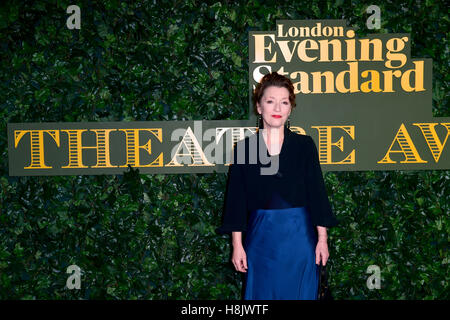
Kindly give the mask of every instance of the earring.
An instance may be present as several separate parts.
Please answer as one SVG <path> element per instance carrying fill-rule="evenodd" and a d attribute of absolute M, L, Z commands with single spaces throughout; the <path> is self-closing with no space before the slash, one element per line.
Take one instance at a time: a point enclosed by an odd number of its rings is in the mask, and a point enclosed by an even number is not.
<path fill-rule="evenodd" d="M 287 122 L 287 127 L 289 130 L 290 126 L 290 117 L 288 117 Z"/>
<path fill-rule="evenodd" d="M 256 126 L 259 130 L 261 123 L 262 117 L 260 113 L 257 118 Z"/>

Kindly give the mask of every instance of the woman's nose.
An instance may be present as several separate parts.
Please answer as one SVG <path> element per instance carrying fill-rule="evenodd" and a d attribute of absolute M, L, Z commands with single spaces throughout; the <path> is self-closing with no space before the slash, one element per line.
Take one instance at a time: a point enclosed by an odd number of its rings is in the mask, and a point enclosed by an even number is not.
<path fill-rule="evenodd" d="M 275 110 L 280 110 L 281 108 L 280 104 L 281 103 L 277 102 L 275 104 Z"/>

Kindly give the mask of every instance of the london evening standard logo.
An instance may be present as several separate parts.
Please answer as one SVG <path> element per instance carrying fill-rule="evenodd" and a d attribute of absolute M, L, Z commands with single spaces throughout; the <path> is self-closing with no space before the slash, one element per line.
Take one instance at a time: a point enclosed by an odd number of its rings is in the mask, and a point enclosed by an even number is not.
<path fill-rule="evenodd" d="M 313 136 L 318 149 L 319 159 L 324 170 L 342 171 L 355 170 L 404 170 L 449 169 L 450 163 L 447 141 L 450 131 L 450 118 L 433 118 L 431 112 L 432 90 L 432 59 L 410 59 L 411 40 L 409 34 L 371 34 L 364 38 L 358 38 L 352 28 L 346 26 L 345 20 L 277 20 L 275 31 L 254 31 L 249 33 L 249 120 L 201 120 L 204 129 L 196 129 L 192 121 L 80 123 L 8 123 L 8 134 L 10 175 L 122 174 L 129 167 L 139 168 L 141 173 L 166 173 L 225 172 L 231 161 L 230 153 L 234 143 L 256 132 L 251 96 L 253 88 L 263 75 L 276 70 L 292 79 L 297 96 L 297 108 L 291 113 L 291 127 L 295 133 Z"/>
<path fill-rule="evenodd" d="M 277 25 L 276 33 L 253 33 L 254 52 L 252 63 L 258 65 L 254 70 L 254 80 L 258 81 L 265 71 L 275 71 L 289 77 L 293 80 L 296 93 L 306 94 L 372 92 L 394 92 L 399 89 L 406 92 L 425 91 L 424 84 L 424 60 L 411 61 L 415 67 L 403 70 L 409 59 L 409 44 L 410 40 L 408 35 L 376 35 L 366 39 L 357 39 L 354 30 L 343 26 L 341 21 L 329 22 L 334 25 L 329 25 L 325 22 L 304 21 L 305 24 L 296 25 L 295 21 L 280 21 Z M 287 64 L 296 66 L 296 63 L 312 63 L 321 71 L 306 72 L 302 70 L 287 70 Z M 360 70 L 360 62 L 371 62 L 375 68 Z M 336 65 L 341 62 L 339 66 L 327 71 L 321 64 L 332 63 Z M 276 71 L 271 65 L 281 65 Z M 346 70 L 339 71 L 340 66 L 344 66 Z M 326 80 L 322 86 L 322 78 Z"/>

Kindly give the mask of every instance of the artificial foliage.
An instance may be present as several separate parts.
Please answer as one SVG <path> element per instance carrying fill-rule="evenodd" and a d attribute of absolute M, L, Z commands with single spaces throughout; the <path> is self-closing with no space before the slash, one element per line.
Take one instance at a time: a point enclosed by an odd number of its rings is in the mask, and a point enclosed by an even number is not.
<path fill-rule="evenodd" d="M 381 30 L 368 30 L 366 25 L 368 1 L 291 1 L 287 2 L 129 1 L 98 0 L 94 1 L 10 1 L 0 4 L 0 154 L 0 299 L 240 299 L 243 275 L 235 271 L 231 263 L 230 237 L 217 235 L 214 230 L 220 225 L 226 184 L 226 173 L 143 175 L 135 168 L 130 168 L 122 175 L 9 177 L 6 126 L 7 122 L 42 122 L 208 120 L 246 119 L 248 107 L 248 31 L 273 30 L 277 19 L 346 19 L 361 37 L 371 33 L 410 33 L 412 58 L 433 58 L 433 116 L 449 116 L 448 99 L 449 90 L 448 9 L 444 1 L 388 1 L 381 3 Z M 326 172 L 324 176 L 332 207 L 341 225 L 328 230 L 329 260 L 329 280 L 335 299 L 449 299 L 449 170 L 425 171 Z M 81 8 L 81 30 L 68 30 L 66 8 L 75 3 Z M 366 284 L 369 265 L 378 265 L 381 271 L 381 288 L 370 290 Z M 81 267 L 81 288 L 69 290 L 66 286 L 70 264 Z"/>

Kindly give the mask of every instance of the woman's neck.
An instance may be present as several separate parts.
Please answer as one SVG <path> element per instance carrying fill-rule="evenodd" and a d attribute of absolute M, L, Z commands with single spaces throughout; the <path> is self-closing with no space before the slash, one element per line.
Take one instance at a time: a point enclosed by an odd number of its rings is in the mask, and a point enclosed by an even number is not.
<path fill-rule="evenodd" d="M 267 146 L 268 150 L 270 154 L 277 154 L 281 151 L 281 147 L 284 139 L 284 127 L 282 126 L 278 128 L 274 127 L 270 127 L 262 129 L 262 134 Z M 270 152 L 273 151 L 275 152 Z"/>

